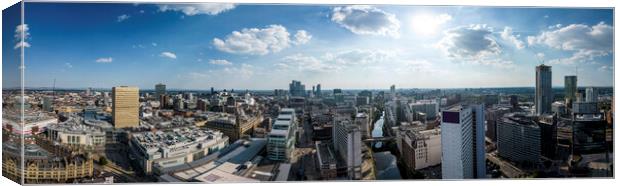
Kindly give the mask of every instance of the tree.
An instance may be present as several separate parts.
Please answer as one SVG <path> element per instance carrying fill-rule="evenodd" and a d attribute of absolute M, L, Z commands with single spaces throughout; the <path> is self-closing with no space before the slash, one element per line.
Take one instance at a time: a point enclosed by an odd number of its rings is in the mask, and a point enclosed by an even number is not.
<path fill-rule="evenodd" d="M 99 158 L 99 164 L 104 166 L 108 164 L 108 160 L 104 157 L 103 156 Z"/>

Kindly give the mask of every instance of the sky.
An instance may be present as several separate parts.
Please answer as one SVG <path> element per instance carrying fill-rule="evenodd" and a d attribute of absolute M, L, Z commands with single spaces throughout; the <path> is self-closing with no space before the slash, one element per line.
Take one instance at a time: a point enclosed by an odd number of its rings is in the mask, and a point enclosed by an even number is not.
<path fill-rule="evenodd" d="M 578 86 L 613 86 L 613 9 L 531 8 L 456 6 L 350 5 L 346 6 L 239 4 L 213 3 L 187 4 L 82 3 L 27 3 L 25 7 L 25 25 L 20 26 L 17 6 L 3 11 L 3 52 L 10 55 L 3 56 L 3 87 L 15 87 L 18 67 L 19 47 L 25 47 L 26 87 L 51 87 L 56 78 L 56 87 L 73 88 L 108 88 L 122 85 L 137 86 L 143 89 L 153 89 L 154 85 L 161 82 L 169 88 L 188 89 L 287 89 L 291 80 L 299 80 L 308 87 L 320 83 L 324 89 L 340 88 L 351 89 L 386 89 L 393 84 L 400 88 L 467 88 L 490 87 L 535 87 L 535 66 L 542 63 L 552 66 L 553 86 L 563 87 L 565 75 L 578 75 Z M 27 35 L 25 42 L 16 36 L 23 32 Z"/>

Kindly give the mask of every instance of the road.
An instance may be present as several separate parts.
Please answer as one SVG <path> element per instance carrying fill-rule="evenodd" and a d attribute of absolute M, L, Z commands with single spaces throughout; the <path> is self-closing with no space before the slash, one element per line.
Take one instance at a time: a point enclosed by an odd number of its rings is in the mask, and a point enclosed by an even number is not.
<path fill-rule="evenodd" d="M 295 180 L 305 180 L 303 179 L 312 180 L 317 180 L 319 177 L 315 167 L 315 157 L 313 152 L 314 150 L 314 142 L 312 139 L 312 124 L 308 121 L 306 116 L 303 116 L 300 121 L 301 125 L 301 129 L 299 130 L 299 134 L 298 144 L 295 149 L 293 153 L 293 157 L 291 161 L 292 165 L 292 173 L 291 175 L 298 179 Z"/>

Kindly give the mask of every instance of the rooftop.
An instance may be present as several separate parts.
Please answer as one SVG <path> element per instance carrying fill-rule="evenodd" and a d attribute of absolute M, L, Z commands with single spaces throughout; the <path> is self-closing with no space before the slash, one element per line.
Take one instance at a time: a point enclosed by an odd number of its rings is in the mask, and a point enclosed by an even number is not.
<path fill-rule="evenodd" d="M 198 142 L 206 140 L 216 139 L 214 138 L 218 137 L 222 137 L 223 135 L 220 131 L 216 131 L 208 129 L 195 127 L 196 126 L 187 126 L 178 128 L 168 129 L 161 131 L 154 131 L 133 133 L 133 139 L 137 141 L 142 146 L 146 149 L 151 149 L 166 148 L 170 147 L 176 149 L 178 144 L 186 144 Z"/>

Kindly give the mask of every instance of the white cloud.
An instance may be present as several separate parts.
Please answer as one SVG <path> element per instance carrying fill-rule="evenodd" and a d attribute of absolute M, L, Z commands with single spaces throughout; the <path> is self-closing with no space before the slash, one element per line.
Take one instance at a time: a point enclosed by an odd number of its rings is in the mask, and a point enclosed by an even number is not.
<path fill-rule="evenodd" d="M 264 55 L 277 52 L 289 47 L 291 43 L 296 44 L 304 44 L 312 37 L 303 30 L 298 31 L 296 35 L 295 41 L 291 41 L 290 34 L 284 26 L 278 25 L 270 25 L 264 28 L 245 28 L 240 31 L 234 31 L 223 40 L 218 38 L 213 38 L 213 44 L 218 50 L 230 53 L 239 54 Z"/>
<path fill-rule="evenodd" d="M 297 45 L 305 44 L 311 40 L 312 36 L 313 35 L 308 34 L 308 32 L 304 30 L 298 30 L 294 37 L 295 37 L 295 39 L 293 43 Z"/>
<path fill-rule="evenodd" d="M 439 72 L 439 70 L 435 69 L 433 64 L 427 60 L 408 60 L 403 62 L 403 67 L 401 68 L 395 68 L 395 71 L 399 73 L 403 73 L 420 72 Z"/>
<path fill-rule="evenodd" d="M 400 22 L 395 15 L 374 7 L 369 6 L 353 5 L 355 6 L 337 7 L 334 8 L 330 19 L 334 22 L 356 34 L 363 35 L 374 35 L 389 36 L 397 38 L 399 37 Z"/>
<path fill-rule="evenodd" d="M 519 39 L 520 35 L 513 35 L 513 32 L 511 27 L 505 27 L 502 33 L 501 34 L 501 38 L 514 44 L 517 49 L 523 49 L 524 47 L 524 42 Z"/>
<path fill-rule="evenodd" d="M 130 18 L 132 16 L 126 15 L 128 14 L 124 14 L 117 17 L 117 22 L 121 22 L 126 20 Z"/>
<path fill-rule="evenodd" d="M 536 54 L 537 58 L 539 58 L 540 60 L 544 60 L 545 56 L 545 54 L 543 53 L 538 53 Z"/>
<path fill-rule="evenodd" d="M 177 59 L 177 58 L 176 54 L 175 54 L 171 52 L 163 52 L 159 55 L 162 57 L 164 57 L 172 59 Z"/>
<path fill-rule="evenodd" d="M 65 63 L 64 65 L 66 66 L 64 67 L 71 68 L 73 67 L 71 63 Z"/>
<path fill-rule="evenodd" d="M 219 65 L 232 65 L 232 62 L 222 59 L 218 59 L 214 60 L 213 59 L 209 61 L 210 64 Z"/>
<path fill-rule="evenodd" d="M 168 11 L 182 11 L 185 15 L 190 16 L 203 14 L 208 15 L 216 15 L 227 11 L 235 8 L 235 4 L 229 3 L 202 3 L 198 4 L 171 4 L 159 5 L 159 10 L 163 12 Z"/>
<path fill-rule="evenodd" d="M 496 41 L 492 36 L 492 28 L 488 27 L 485 25 L 471 25 L 467 27 L 460 27 L 446 31 L 444 36 L 437 45 L 448 57 L 460 59 L 474 59 L 481 58 L 501 53 L 501 49 Z"/>
<path fill-rule="evenodd" d="M 556 25 L 554 29 L 542 32 L 541 35 L 528 37 L 528 44 L 533 45 L 538 44 L 543 45 L 560 50 L 573 52 L 572 56 L 567 58 L 562 58 L 550 60 L 553 64 L 574 64 L 580 62 L 592 62 L 595 58 L 611 54 L 613 49 L 613 27 L 602 22 L 601 22 L 596 25 L 590 26 L 582 24 L 573 24 L 563 27 L 560 25 Z"/>
<path fill-rule="evenodd" d="M 309 56 L 297 53 L 299 54 L 290 55 L 283 58 L 281 63 L 278 63 L 275 65 L 281 69 L 286 69 L 302 71 L 321 72 L 325 72 L 338 70 L 340 68 L 334 64 L 330 64 L 320 59 L 313 56 Z"/>
<path fill-rule="evenodd" d="M 192 72 L 188 73 L 189 77 L 193 79 L 197 79 L 202 80 L 206 78 L 208 79 L 212 78 L 231 77 L 239 77 L 243 79 L 248 79 L 252 78 L 255 73 L 256 68 L 252 65 L 246 64 L 245 63 L 235 67 L 227 67 L 222 69 L 216 70 L 211 70 L 204 72 Z M 224 79 L 221 81 L 230 82 L 228 81 L 234 82 L 239 80 L 236 78 L 230 78 L 228 79 Z"/>
<path fill-rule="evenodd" d="M 17 26 L 16 27 L 14 37 L 16 38 L 18 42 L 17 43 L 14 47 L 14 49 L 18 49 L 22 47 L 27 48 L 31 46 L 26 40 L 28 40 L 30 37 L 29 28 L 27 24 L 21 24 Z M 22 33 L 24 38 L 22 39 Z"/>
<path fill-rule="evenodd" d="M 554 64 L 559 64 L 570 65 L 578 63 L 584 63 L 588 62 L 593 63 L 595 58 L 609 55 L 609 53 L 603 51 L 591 50 L 580 50 L 572 54 L 572 56 L 564 58 L 553 59 L 549 61 L 549 63 Z"/>
<path fill-rule="evenodd" d="M 597 70 L 605 72 L 612 71 L 613 71 L 614 67 L 612 66 L 606 65 L 602 65 L 604 66 L 599 67 L 599 69 Z"/>
<path fill-rule="evenodd" d="M 150 44 L 155 47 L 157 46 L 157 43 L 153 42 Z"/>
<path fill-rule="evenodd" d="M 513 62 L 509 60 L 505 60 L 501 59 L 502 48 L 501 48 L 493 35 L 493 29 L 484 25 L 477 24 L 479 25 L 472 25 L 464 27 L 459 27 L 446 31 L 444 37 L 436 45 L 447 57 L 456 62 L 462 62 L 474 64 L 486 65 L 501 68 L 514 68 L 515 66 Z"/>
<path fill-rule="evenodd" d="M 320 56 L 311 56 L 299 53 L 297 54 L 285 56 L 279 63 L 275 63 L 277 68 L 278 66 L 280 70 L 291 70 L 315 72 L 332 72 L 354 67 L 369 67 L 370 65 L 383 63 L 387 62 L 391 62 L 395 60 L 394 54 L 386 51 L 356 50 L 346 50 L 333 53 L 331 52 L 327 52 Z"/>
<path fill-rule="evenodd" d="M 113 59 L 112 57 L 102 57 L 104 58 L 100 58 L 96 59 L 96 62 L 99 63 L 110 63 L 114 60 Z"/>

